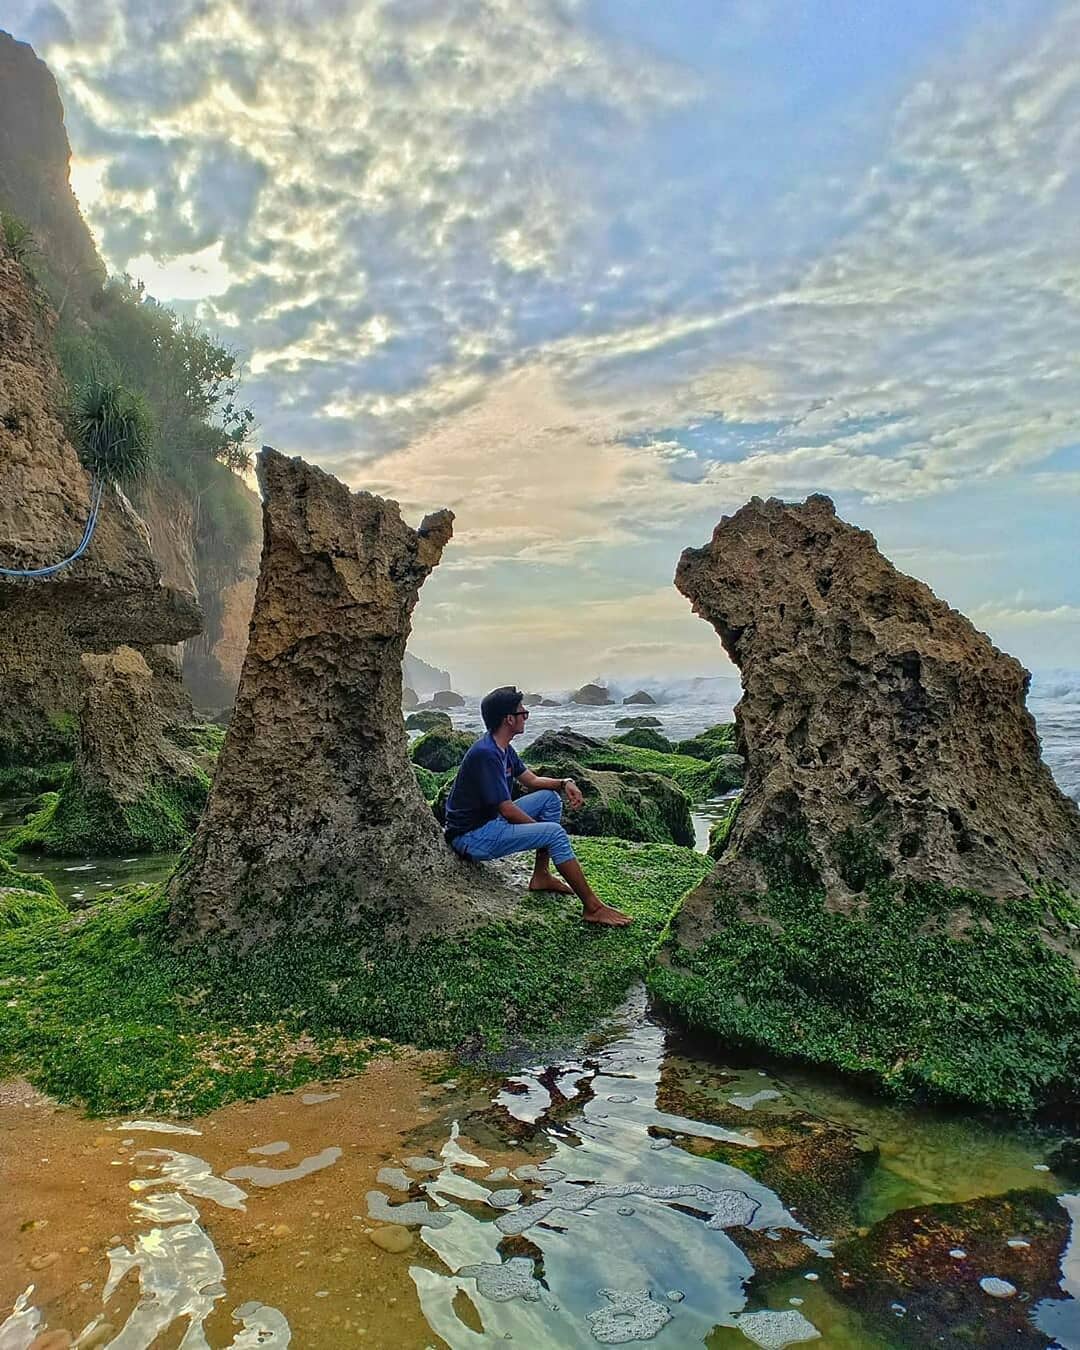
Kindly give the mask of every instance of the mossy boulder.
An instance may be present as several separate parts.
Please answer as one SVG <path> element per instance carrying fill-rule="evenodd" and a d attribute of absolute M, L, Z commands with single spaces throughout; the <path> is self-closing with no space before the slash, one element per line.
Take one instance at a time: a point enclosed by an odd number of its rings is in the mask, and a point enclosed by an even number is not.
<path fill-rule="evenodd" d="M 652 728 L 638 727 L 629 731 L 611 738 L 613 744 L 622 744 L 669 753 L 673 750 L 672 743 L 664 736 Z"/>
<path fill-rule="evenodd" d="M 1061 1301 L 1061 1260 L 1070 1232 L 1069 1215 L 1054 1195 L 1031 1188 L 954 1204 L 938 1204 L 896 1211 L 873 1227 L 867 1236 L 848 1239 L 836 1248 L 835 1259 L 819 1266 L 831 1295 L 853 1306 L 870 1329 L 880 1332 L 891 1345 L 906 1347 L 942 1346 L 947 1350 L 1000 1350 L 1004 1345 L 1022 1350 L 1047 1350 L 1055 1338 L 1037 1329 L 1031 1312 L 1042 1300 Z M 1015 1296 L 993 1297 L 980 1284 L 986 1276 L 1007 1282 L 1016 1290 Z M 1020 1239 L 1025 1245 L 1009 1246 L 1009 1239 Z"/>
<path fill-rule="evenodd" d="M 46 791 L 57 790 L 61 787 L 71 770 L 71 761 L 59 761 L 48 763 L 38 763 L 0 768 L 0 794 L 15 796 L 24 795 L 36 795 Z"/>
<path fill-rule="evenodd" d="M 448 714 L 440 711 L 425 710 L 410 713 L 405 720 L 405 729 L 410 730 L 418 730 L 422 732 L 427 732 L 440 727 L 448 730 L 452 729 L 452 720 Z"/>
<path fill-rule="evenodd" d="M 867 841 L 835 841 L 846 874 L 864 884 L 859 903 L 842 912 L 830 906 L 805 838 L 787 836 L 759 860 L 769 881 L 766 892 L 732 892 L 720 867 L 694 896 L 699 911 L 709 918 L 700 930 L 688 925 L 684 906 L 679 927 L 649 983 L 654 994 L 686 1024 L 723 1040 L 749 1042 L 775 1053 L 858 1074 L 892 1095 L 951 1101 L 999 1109 L 1029 1111 L 1044 1105 L 1080 1108 L 1080 990 L 1075 963 L 1080 954 L 1080 904 L 1061 891 L 1044 891 L 1031 898 L 1003 901 L 931 884 L 896 883 Z"/>
<path fill-rule="evenodd" d="M 562 760 L 557 763 L 541 764 L 534 769 L 543 776 L 572 776 L 585 799 L 577 809 L 564 809 L 562 823 L 570 834 L 597 837 L 613 837 L 638 842 L 673 843 L 691 847 L 695 841 L 688 797 L 677 785 L 658 775 L 587 769 L 573 760 Z"/>
<path fill-rule="evenodd" d="M 456 768 L 442 773 L 435 772 L 414 763 L 413 770 L 422 794 L 429 805 L 433 805 L 447 781 L 452 782 L 456 775 Z"/>
<path fill-rule="evenodd" d="M 413 764 L 435 773 L 443 773 L 459 765 L 476 738 L 470 734 L 438 727 L 426 733 L 410 746 L 409 754 Z"/>
<path fill-rule="evenodd" d="M 4 854 L 0 854 L 0 930 L 17 928 L 45 919 L 66 917 L 68 911 L 60 900 L 54 887 L 48 879 L 38 875 L 17 870 Z"/>
<path fill-rule="evenodd" d="M 639 727 L 660 728 L 663 724 L 660 719 L 652 716 L 645 715 L 643 716 L 627 716 L 617 719 L 615 723 L 616 728 L 628 728 Z"/>
<path fill-rule="evenodd" d="M 195 766 L 186 777 L 148 784 L 142 793 L 129 802 L 119 802 L 107 793 L 86 792 L 73 776 L 59 792 L 41 794 L 29 819 L 6 836 L 5 845 L 18 852 L 50 854 L 56 856 L 112 856 L 127 853 L 157 853 L 177 851 L 189 841 L 208 796 L 210 781 L 206 773 Z"/>
<path fill-rule="evenodd" d="M 693 802 L 721 794 L 742 780 L 732 782 L 733 768 L 719 761 L 706 763 L 690 757 L 609 741 L 597 740 L 565 728 L 558 731 L 545 732 L 522 752 L 523 761 L 531 765 L 546 762 L 560 763 L 572 759 L 585 768 L 621 772 L 653 773 L 672 779 Z"/>

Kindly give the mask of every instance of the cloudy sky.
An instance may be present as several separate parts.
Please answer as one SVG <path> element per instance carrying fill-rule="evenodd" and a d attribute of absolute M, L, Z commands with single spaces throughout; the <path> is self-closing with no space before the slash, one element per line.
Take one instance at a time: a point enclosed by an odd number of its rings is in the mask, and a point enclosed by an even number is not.
<path fill-rule="evenodd" d="M 843 516 L 872 530 L 896 565 L 923 578 L 1030 666 L 1080 665 L 1080 2 L 993 0 L 383 0 L 0 0 L 0 23 L 35 47 L 57 75 L 74 153 L 73 184 L 107 262 L 195 314 L 245 355 L 262 440 L 315 461 L 352 484 L 399 498 L 410 520 L 444 504 L 457 511 L 456 537 L 417 607 L 414 649 L 473 690 L 507 678 L 551 687 L 606 675 L 729 673 L 715 636 L 670 585 L 677 556 L 750 495 L 832 493 Z"/>

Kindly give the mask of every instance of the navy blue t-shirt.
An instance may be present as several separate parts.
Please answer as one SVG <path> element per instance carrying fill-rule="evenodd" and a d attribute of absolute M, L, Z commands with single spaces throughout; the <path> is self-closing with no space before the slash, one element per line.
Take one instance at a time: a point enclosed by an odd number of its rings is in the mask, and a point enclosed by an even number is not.
<path fill-rule="evenodd" d="M 512 781 L 526 771 L 526 766 L 510 745 L 504 751 L 496 744 L 490 732 L 473 744 L 465 754 L 446 804 L 446 832 L 451 839 L 473 830 L 493 819 L 498 813 L 498 806 L 512 797 Z"/>

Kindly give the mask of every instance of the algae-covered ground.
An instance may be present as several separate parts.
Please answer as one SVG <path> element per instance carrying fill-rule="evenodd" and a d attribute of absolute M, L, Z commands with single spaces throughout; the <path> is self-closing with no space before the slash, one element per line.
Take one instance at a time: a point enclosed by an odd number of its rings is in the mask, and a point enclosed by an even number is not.
<path fill-rule="evenodd" d="M 353 935 L 282 943 L 238 958 L 233 951 L 174 950 L 167 927 L 167 908 L 161 887 L 129 887 L 105 897 L 94 908 L 68 917 L 45 917 L 0 932 L 0 1075 L 21 1074 L 60 1099 L 81 1101 L 94 1113 L 152 1110 L 195 1114 L 232 1099 L 263 1095 L 310 1080 L 355 1071 L 369 1057 L 375 1037 L 426 1047 L 499 1048 L 520 1041 L 549 1041 L 588 1027 L 613 1008 L 646 968 L 684 894 L 700 882 L 710 863 L 687 848 L 582 839 L 578 854 L 599 896 L 632 912 L 637 922 L 625 930 L 604 930 L 581 924 L 577 902 L 550 895 L 526 895 L 514 919 L 453 937 L 429 937 L 411 948 L 385 942 L 377 918 Z"/>
<path fill-rule="evenodd" d="M 650 990 L 682 1021 L 723 1041 L 749 1043 L 775 1053 L 857 1074 L 897 1097 L 922 1097 L 998 1109 L 1026 1111 L 1052 1104 L 1080 1111 L 1080 987 L 1075 960 L 1080 954 L 1080 904 L 1066 893 L 1046 892 L 1007 902 L 931 885 L 901 886 L 882 877 L 868 877 L 865 892 L 849 914 L 828 909 L 823 891 L 798 878 L 798 868 L 767 865 L 769 888 L 765 894 L 736 896 L 712 881 L 715 932 L 694 951 L 672 943 L 648 979 Z"/>

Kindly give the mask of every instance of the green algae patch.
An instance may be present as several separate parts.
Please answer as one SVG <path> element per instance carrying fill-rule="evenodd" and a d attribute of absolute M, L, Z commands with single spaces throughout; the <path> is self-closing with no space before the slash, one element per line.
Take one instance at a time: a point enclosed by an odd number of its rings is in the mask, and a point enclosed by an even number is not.
<path fill-rule="evenodd" d="M 409 747 L 409 756 L 414 764 L 433 773 L 444 773 L 459 766 L 476 737 L 467 733 L 436 726 L 426 732 Z"/>
<path fill-rule="evenodd" d="M 3 839 L 4 847 L 18 852 L 44 853 L 56 856 L 105 856 L 146 852 L 171 852 L 183 847 L 190 839 L 209 792 L 210 777 L 196 766 L 189 777 L 165 783 L 151 783 L 135 801 L 122 804 L 107 794 L 81 791 L 72 775 L 59 791 L 41 794 L 36 812 Z"/>
<path fill-rule="evenodd" d="M 1007 902 L 933 885 L 899 885 L 879 876 L 864 850 L 848 849 L 848 864 L 867 884 L 848 913 L 828 909 L 823 892 L 792 869 L 769 868 L 769 889 L 764 894 L 732 896 L 720 882 L 711 881 L 714 932 L 694 951 L 673 942 L 649 977 L 650 991 L 685 1024 L 725 1040 L 766 1047 L 770 1052 L 860 1075 L 891 1095 L 1026 1112 L 1051 1104 L 1077 1108 L 1080 1077 L 1080 983 L 1074 962 L 1080 951 L 1080 908 L 1074 898 L 1056 891 Z"/>
<path fill-rule="evenodd" d="M 35 923 L 42 919 L 66 916 L 67 912 L 52 883 L 46 877 L 17 870 L 4 854 L 0 852 L 0 930 L 16 928 Z"/>
<path fill-rule="evenodd" d="M 145 1109 L 185 1114 L 203 1112 L 229 1100 L 266 1095 L 312 1079 L 358 1071 L 380 1038 L 432 1048 L 495 1048 L 582 1031 L 616 1006 L 634 980 L 641 977 L 683 896 L 701 881 L 709 862 L 687 848 L 582 839 L 578 855 L 600 897 L 633 913 L 637 922 L 625 930 L 604 930 L 581 924 L 578 902 L 551 895 L 526 895 L 512 919 L 453 936 L 430 936 L 410 947 L 389 938 L 385 917 L 371 915 L 365 925 L 237 954 L 229 949 L 174 949 L 162 887 L 126 887 L 79 915 L 0 932 L 0 1076 L 19 1073 L 59 1099 L 81 1101 L 97 1115 Z"/>
<path fill-rule="evenodd" d="M 52 762 L 0 767 L 0 795 L 9 795 L 40 794 L 46 791 L 57 791 L 68 778 L 71 768 L 71 761 Z"/>

